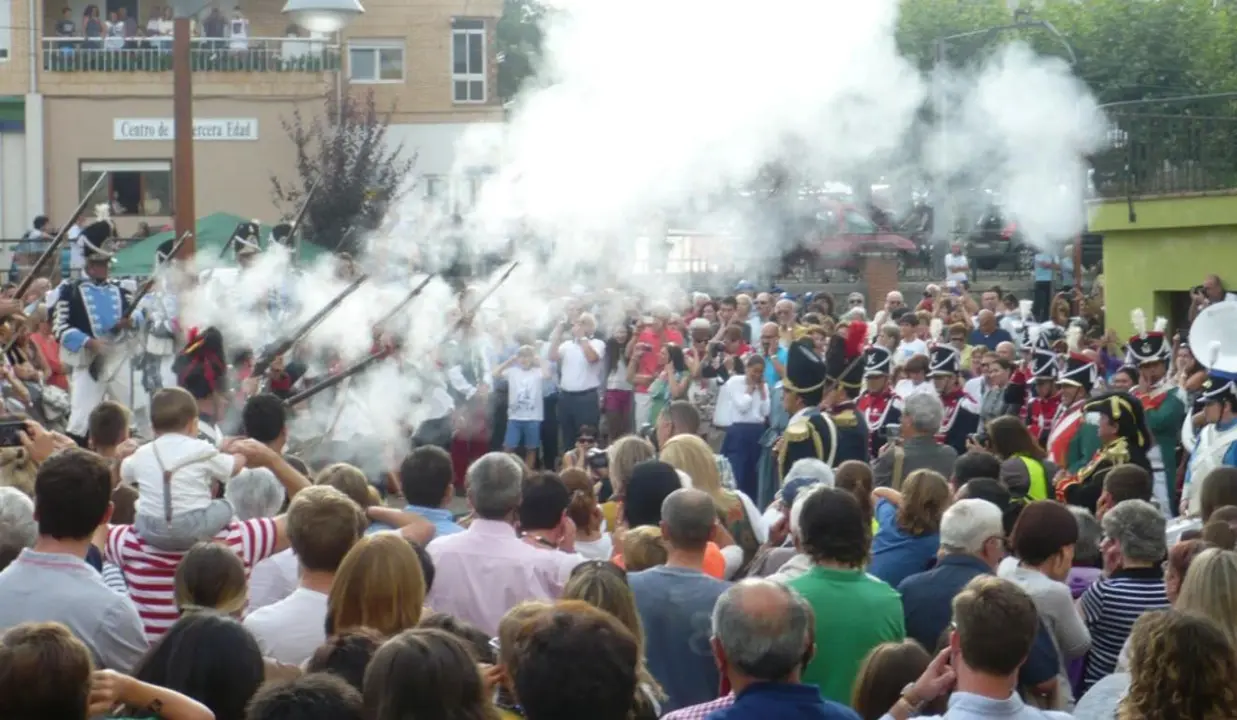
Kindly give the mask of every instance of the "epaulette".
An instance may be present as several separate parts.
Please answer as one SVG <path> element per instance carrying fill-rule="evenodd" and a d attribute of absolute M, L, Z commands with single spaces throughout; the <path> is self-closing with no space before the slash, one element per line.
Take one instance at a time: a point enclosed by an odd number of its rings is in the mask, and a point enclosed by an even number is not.
<path fill-rule="evenodd" d="M 787 442 L 802 442 L 807 440 L 811 437 L 812 427 L 810 421 L 806 419 L 799 419 L 789 424 L 784 432 L 784 437 Z"/>
<path fill-rule="evenodd" d="M 855 411 L 851 409 L 847 409 L 831 416 L 834 423 L 839 429 L 851 429 L 857 427 L 858 421 Z"/>

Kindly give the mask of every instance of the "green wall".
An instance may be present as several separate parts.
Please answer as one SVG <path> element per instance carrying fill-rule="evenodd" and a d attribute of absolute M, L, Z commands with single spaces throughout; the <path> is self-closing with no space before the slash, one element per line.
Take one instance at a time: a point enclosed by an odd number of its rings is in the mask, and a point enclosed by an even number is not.
<path fill-rule="evenodd" d="M 1170 316 L 1168 297 L 1157 292 L 1186 291 L 1202 282 L 1205 275 L 1212 273 L 1220 275 L 1229 287 L 1237 287 L 1237 195 L 1140 199 L 1135 200 L 1136 223 L 1129 223 L 1128 206 L 1125 200 L 1103 201 L 1092 206 L 1088 229 L 1104 234 L 1103 251 L 1107 324 L 1124 337 L 1134 334 L 1129 314 L 1135 307 L 1146 311 L 1149 326 L 1156 316 Z"/>

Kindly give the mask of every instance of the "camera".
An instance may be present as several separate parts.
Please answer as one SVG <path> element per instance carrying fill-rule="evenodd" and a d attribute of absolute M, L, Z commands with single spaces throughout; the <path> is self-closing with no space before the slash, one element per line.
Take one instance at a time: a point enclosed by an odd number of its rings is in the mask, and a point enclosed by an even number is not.
<path fill-rule="evenodd" d="M 587 466 L 592 469 L 597 470 L 608 468 L 608 455 L 605 450 L 598 448 L 593 448 L 588 453 L 586 459 Z"/>
<path fill-rule="evenodd" d="M 724 353 L 724 345 L 720 342 L 713 342 L 709 344 L 708 352 L 711 357 L 718 357 Z"/>

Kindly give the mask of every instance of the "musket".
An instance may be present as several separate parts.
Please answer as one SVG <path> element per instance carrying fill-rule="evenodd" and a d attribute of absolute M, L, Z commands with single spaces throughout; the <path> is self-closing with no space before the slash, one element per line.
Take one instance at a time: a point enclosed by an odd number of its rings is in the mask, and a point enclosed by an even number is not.
<path fill-rule="evenodd" d="M 284 406 L 290 408 L 310 398 L 341 383 L 345 380 L 362 372 L 379 361 L 387 357 L 388 353 L 383 351 L 371 354 L 335 375 L 327 378 L 308 388 L 284 400 Z"/>
<path fill-rule="evenodd" d="M 417 297 L 432 280 L 436 274 L 430 274 L 417 286 L 375 324 L 375 328 L 381 328 L 385 325 L 401 312 L 411 301 Z"/>
<path fill-rule="evenodd" d="M 144 298 L 153 288 L 157 278 L 153 275 L 145 281 L 144 281 L 132 298 L 130 304 L 129 310 L 121 318 L 129 317 Z M 187 231 L 174 243 L 167 256 L 170 260 L 177 257 L 180 250 L 188 238 L 192 236 L 192 232 Z"/>
<path fill-rule="evenodd" d="M 316 384 L 285 400 L 284 407 L 290 408 L 316 395 L 337 385 L 347 378 L 355 376 L 369 367 L 388 356 L 388 351 L 379 351 L 364 358 L 343 371 Z M 471 309 L 452 325 L 434 347 L 439 347 L 447 342 L 466 318 L 474 314 L 481 306 L 503 283 L 511 274 L 519 261 L 513 263 L 504 273 L 474 304 Z"/>
<path fill-rule="evenodd" d="M 320 184 L 321 176 L 319 176 L 307 190 L 302 200 L 302 204 L 291 224 L 288 238 L 295 248 L 299 247 L 299 243 L 296 239 L 296 233 L 303 222 L 315 193 Z"/>
<path fill-rule="evenodd" d="M 84 211 L 94 194 L 109 175 L 108 171 L 103 171 L 100 176 L 79 204 L 67 222 L 61 225 L 56 235 L 31 268 L 26 276 L 18 286 L 13 296 L 21 300 L 40 271 L 51 261 L 58 251 L 66 236 L 68 230 L 77 220 Z M 6 353 L 11 343 L 5 347 Z"/>
<path fill-rule="evenodd" d="M 153 276 L 145 280 L 133 296 L 127 308 L 121 315 L 121 321 L 131 318 L 145 296 L 153 289 L 157 276 Z M 176 258 L 180 249 L 193 233 L 186 231 L 174 244 L 167 255 L 169 259 Z M 90 365 L 92 376 L 97 378 L 105 365 L 103 354 L 95 355 Z M 125 337 L 124 332 L 114 325 L 106 334 L 110 342 L 114 342 L 118 339 Z M 117 365 L 105 382 L 109 383 L 114 378 L 121 365 Z"/>
<path fill-rule="evenodd" d="M 327 315 L 338 307 L 348 296 L 354 292 L 368 279 L 368 275 L 361 275 L 316 313 L 299 328 L 272 349 L 264 353 L 255 363 L 251 373 L 251 377 L 259 378 L 263 376 L 275 358 L 288 352 L 324 320 Z"/>

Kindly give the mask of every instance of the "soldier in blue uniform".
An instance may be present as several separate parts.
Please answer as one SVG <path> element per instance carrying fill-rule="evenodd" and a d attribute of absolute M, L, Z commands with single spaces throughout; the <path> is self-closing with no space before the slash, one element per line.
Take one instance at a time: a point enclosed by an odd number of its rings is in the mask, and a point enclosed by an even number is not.
<path fill-rule="evenodd" d="M 858 409 L 856 401 L 861 392 L 866 364 L 863 348 L 867 335 L 867 324 L 853 320 L 848 326 L 845 335 L 837 334 L 831 336 L 825 355 L 826 373 L 827 377 L 824 404 L 837 432 L 836 451 L 831 465 L 835 466 L 849 460 L 869 462 L 869 428 L 863 413 Z"/>
<path fill-rule="evenodd" d="M 945 409 L 940 430 L 936 437 L 937 441 L 950 446 L 960 455 L 967 452 L 967 440 L 979 430 L 979 414 L 978 401 L 966 393 L 960 379 L 960 356 L 958 350 L 951 345 L 937 344 L 930 349 L 929 374 Z"/>
<path fill-rule="evenodd" d="M 87 434 L 89 415 L 100 402 L 109 398 L 127 406 L 131 404 L 129 361 L 125 352 L 113 342 L 117 332 L 129 329 L 143 321 L 140 309 L 124 319 L 132 304 L 132 295 L 109 276 L 115 227 L 105 215 L 87 226 L 80 235 L 86 264 L 85 277 L 62 285 L 53 310 L 53 333 L 61 347 L 62 361 L 70 370 L 71 395 L 70 412 L 66 432 L 84 445 Z"/>
<path fill-rule="evenodd" d="M 838 430 L 830 416 L 821 413 L 820 408 L 827 380 L 827 368 L 824 360 L 817 354 L 812 340 L 805 338 L 793 342 L 788 351 L 783 382 L 783 406 L 791 416 L 786 429 L 776 447 L 779 479 L 784 482 L 787 473 L 796 461 L 806 458 L 816 458 L 833 467 L 838 445 Z"/>

